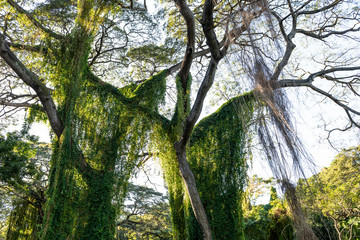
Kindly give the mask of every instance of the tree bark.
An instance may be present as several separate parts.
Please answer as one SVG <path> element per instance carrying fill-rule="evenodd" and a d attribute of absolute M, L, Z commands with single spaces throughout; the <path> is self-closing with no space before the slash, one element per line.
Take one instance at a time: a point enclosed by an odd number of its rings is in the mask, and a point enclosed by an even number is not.
<path fill-rule="evenodd" d="M 203 232 L 204 240 L 212 240 L 212 236 L 210 224 L 209 224 L 205 210 L 201 201 L 199 193 L 197 189 L 195 179 L 193 174 L 188 163 L 186 156 L 186 147 L 182 146 L 180 142 L 176 142 L 174 146 L 175 148 L 181 176 L 184 181 L 187 192 L 191 203 L 192 209 L 197 220 Z"/>

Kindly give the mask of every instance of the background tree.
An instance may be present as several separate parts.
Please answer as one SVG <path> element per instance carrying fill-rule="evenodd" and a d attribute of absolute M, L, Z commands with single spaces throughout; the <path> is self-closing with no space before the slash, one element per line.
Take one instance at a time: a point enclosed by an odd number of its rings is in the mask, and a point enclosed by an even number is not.
<path fill-rule="evenodd" d="M 262 239 L 266 240 L 271 239 L 296 239 L 294 225 L 289 207 L 284 197 L 279 197 L 275 188 L 276 183 L 273 179 L 265 180 L 254 175 L 248 182 L 246 192 L 245 191 L 247 197 L 244 200 L 244 225 L 245 239 Z M 259 198 L 265 195 L 270 195 L 269 202 L 266 204 L 255 203 L 260 200 Z"/>
<path fill-rule="evenodd" d="M 132 184 L 129 185 L 127 200 L 126 199 L 124 208 L 117 223 L 117 239 L 172 239 L 171 219 L 169 210 L 168 199 L 161 193 L 149 188 Z"/>
<path fill-rule="evenodd" d="M 342 151 L 335 158 L 331 165 L 309 179 L 309 187 L 305 181 L 300 181 L 297 188 L 306 212 L 310 215 L 323 214 L 325 221 L 321 222 L 319 217 L 317 223 L 315 218 L 313 224 L 324 225 L 331 219 L 333 225 L 338 235 L 338 239 L 355 239 L 360 236 L 359 229 L 360 219 L 358 206 L 359 198 L 359 178 L 360 170 L 359 159 L 360 147 L 354 147 Z M 326 231 L 321 234 L 325 236 L 329 235 Z"/>
<path fill-rule="evenodd" d="M 38 143 L 35 137 L 27 134 L 23 131 L 21 132 L 14 132 L 8 133 L 6 137 L 0 136 L 0 187 L 2 194 L 1 201 L 3 214 L 1 220 L 3 227 L 3 237 L 7 239 L 37 239 L 44 216 L 44 205 L 46 201 L 45 192 L 47 186 L 49 162 L 49 148 L 48 144 Z"/>

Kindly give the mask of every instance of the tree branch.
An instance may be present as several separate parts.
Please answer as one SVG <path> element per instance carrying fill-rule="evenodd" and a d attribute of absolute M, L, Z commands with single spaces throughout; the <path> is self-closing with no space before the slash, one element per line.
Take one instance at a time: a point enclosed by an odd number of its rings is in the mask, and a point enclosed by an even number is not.
<path fill-rule="evenodd" d="M 348 106 L 343 103 L 338 99 L 329 93 L 317 87 L 312 84 L 316 76 L 317 77 L 323 77 L 330 73 L 345 71 L 349 71 L 360 70 L 360 66 L 355 66 L 357 67 L 337 67 L 329 69 L 325 69 L 309 75 L 309 77 L 305 79 L 299 79 L 301 80 L 293 79 L 286 79 L 276 82 L 275 88 L 292 87 L 299 87 L 304 86 L 308 87 L 322 95 L 330 99 L 345 110 L 349 118 L 352 123 L 358 126 L 352 119 L 348 112 L 352 113 L 360 116 L 360 112 Z"/>
<path fill-rule="evenodd" d="M 24 50 L 32 52 L 43 53 L 47 53 L 48 50 L 47 47 L 40 45 L 34 45 L 34 46 L 23 44 L 17 43 L 7 42 L 7 45 L 13 48 L 19 49 L 20 50 Z"/>
<path fill-rule="evenodd" d="M 8 3 L 20 13 L 25 14 L 26 16 L 34 25 L 35 26 L 40 29 L 51 37 L 58 39 L 60 39 L 60 40 L 65 38 L 64 36 L 57 33 L 56 33 L 48 28 L 47 28 L 44 26 L 32 16 L 29 12 L 22 8 L 22 7 L 12 0 L 7 0 Z"/>
<path fill-rule="evenodd" d="M 27 68 L 16 56 L 11 50 L 5 41 L 5 36 L 0 34 L 0 55 L 5 61 L 19 77 L 23 82 L 29 86 L 35 91 L 41 102 L 48 117 L 51 126 L 58 138 L 60 138 L 64 128 L 61 120 L 56 108 L 55 104 L 51 96 L 50 92 L 44 83 L 42 83 L 38 76 Z"/>
<path fill-rule="evenodd" d="M 200 116 L 205 98 L 214 81 L 216 71 L 218 62 L 212 58 L 210 62 L 205 76 L 199 89 L 196 99 L 190 112 L 186 120 L 184 131 L 180 142 L 182 146 L 186 145 L 190 137 L 196 122 Z"/>
<path fill-rule="evenodd" d="M 201 22 L 206 40 L 207 44 L 209 47 L 211 54 L 214 59 L 218 61 L 222 58 L 220 50 L 220 46 L 216 36 L 216 34 L 214 30 L 213 13 L 214 7 L 214 1 L 212 0 L 206 0 L 204 6 L 204 8 L 202 17 Z"/>
<path fill-rule="evenodd" d="M 179 72 L 178 75 L 180 78 L 183 85 L 183 88 L 186 89 L 187 82 L 189 74 L 193 59 L 195 48 L 195 19 L 193 14 L 188 5 L 187 5 L 185 0 L 175 0 L 175 3 L 181 14 L 185 20 L 187 28 L 187 47 L 183 61 Z"/>
<path fill-rule="evenodd" d="M 14 107 L 19 108 L 17 107 L 29 108 L 33 106 L 33 104 L 28 103 L 24 102 L 26 103 L 16 103 L 6 102 L 2 100 L 0 100 L 0 105 Z"/>
<path fill-rule="evenodd" d="M 338 4 L 343 0 L 336 0 L 332 3 L 327 5 L 326 6 L 315 10 L 303 11 L 297 13 L 297 16 L 302 15 L 306 15 L 319 13 L 329 9 L 336 6 Z"/>

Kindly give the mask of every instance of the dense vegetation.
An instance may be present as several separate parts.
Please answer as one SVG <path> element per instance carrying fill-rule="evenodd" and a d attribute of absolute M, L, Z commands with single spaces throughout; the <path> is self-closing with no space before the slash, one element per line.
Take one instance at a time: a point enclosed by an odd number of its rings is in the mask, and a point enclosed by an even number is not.
<path fill-rule="evenodd" d="M 48 0 L 42 1 L 0 0 L 0 81 L 1 129 L 0 147 L 2 196 L 8 239 L 42 239 L 47 240 L 70 239 L 109 240 L 115 238 L 141 236 L 145 238 L 169 237 L 170 231 L 173 239 L 242 239 L 255 230 L 251 226 L 252 219 L 265 219 L 266 224 L 258 228 L 270 234 L 268 238 L 294 236 L 299 239 L 317 239 L 316 232 L 306 219 L 309 209 L 302 209 L 300 204 L 312 201 L 303 197 L 319 183 L 311 178 L 310 188 L 301 189 L 302 196 L 296 193 L 294 178 L 305 175 L 303 161 L 309 159 L 294 128 L 285 87 L 306 87 L 332 102 L 346 113 L 338 125 L 324 123 L 330 135 L 336 130 L 346 131 L 359 128 L 360 112 L 357 108 L 360 63 L 351 46 L 359 46 L 359 3 L 351 0 L 301 1 L 272 0 L 236 1 L 193 1 L 153 2 L 154 8 L 149 12 L 147 2 L 112 0 Z M 171 222 L 169 227 L 165 201 L 147 205 L 145 200 L 141 200 L 146 213 L 134 219 L 130 216 L 131 206 L 127 206 L 126 197 L 141 199 L 145 195 L 160 196 L 148 189 L 134 188 L 128 181 L 147 158 L 154 158 L 160 162 L 167 188 Z M 244 190 L 252 149 L 260 148 L 277 182 L 284 192 L 284 200 L 279 199 L 273 190 L 270 205 L 261 207 L 243 203 L 245 196 Z M 348 214 L 340 209 L 333 212 L 324 209 L 324 217 L 333 219 L 338 236 L 354 237 L 357 218 L 348 221 L 338 218 L 338 214 Z M 52 146 L 38 143 L 28 132 L 30 125 L 39 121 L 48 124 Z M 24 129 L 20 132 L 5 131 L 10 121 L 20 117 L 15 113 L 26 108 L 25 118 L 17 119 Z M 295 50 L 298 43 L 309 44 L 323 51 L 324 56 L 319 58 L 309 50 L 302 53 Z M 356 213 L 353 206 L 354 200 L 345 201 L 343 208 Z M 330 199 L 340 195 L 325 188 L 324 192 Z M 211 107 L 213 112 L 201 120 L 205 107 Z M 303 54 L 309 54 L 305 64 L 298 59 Z M 342 188 L 352 196 L 353 192 L 345 184 Z M 277 229 L 278 218 L 284 230 Z M 151 219 L 153 224 L 145 225 L 146 219 Z"/>
<path fill-rule="evenodd" d="M 46 200 L 44 192 L 48 188 L 49 146 L 44 144 L 39 144 L 33 136 L 26 135 L 22 132 L 14 132 L 8 134 L 6 138 L 2 137 L 0 142 L 1 162 L 0 174 L 1 182 L 1 231 L 0 239 L 36 239 L 43 219 L 44 204 Z M 358 207 L 360 192 L 359 188 L 360 184 L 360 147 L 355 147 L 343 151 L 332 161 L 331 165 L 305 181 L 304 179 L 300 179 L 297 184 L 297 191 L 307 218 L 307 220 L 319 239 L 356 239 L 360 237 L 360 215 Z M 247 182 L 243 201 L 228 209 L 243 208 L 244 237 L 248 240 L 289 239 L 296 239 L 296 233 L 293 222 L 293 217 L 285 198 L 277 194 L 275 179 L 265 180 L 254 175 Z M 128 195 L 116 221 L 116 239 L 172 239 L 172 230 L 168 199 L 162 194 L 150 188 L 130 184 L 128 188 Z M 269 196 L 269 204 L 258 204 L 257 201 L 265 196 Z"/>

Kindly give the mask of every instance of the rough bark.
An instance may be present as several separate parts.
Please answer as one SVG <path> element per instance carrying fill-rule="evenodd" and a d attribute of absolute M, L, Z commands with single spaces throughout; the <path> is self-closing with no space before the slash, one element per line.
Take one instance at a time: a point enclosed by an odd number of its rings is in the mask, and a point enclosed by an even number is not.
<path fill-rule="evenodd" d="M 209 223 L 207 217 L 205 210 L 201 201 L 199 193 L 196 184 L 194 176 L 191 170 L 186 157 L 186 147 L 182 146 L 180 142 L 176 142 L 174 146 L 175 146 L 176 154 L 179 165 L 180 173 L 185 185 L 191 204 L 194 214 L 203 232 L 204 240 L 211 240 L 212 238 L 211 228 Z"/>

